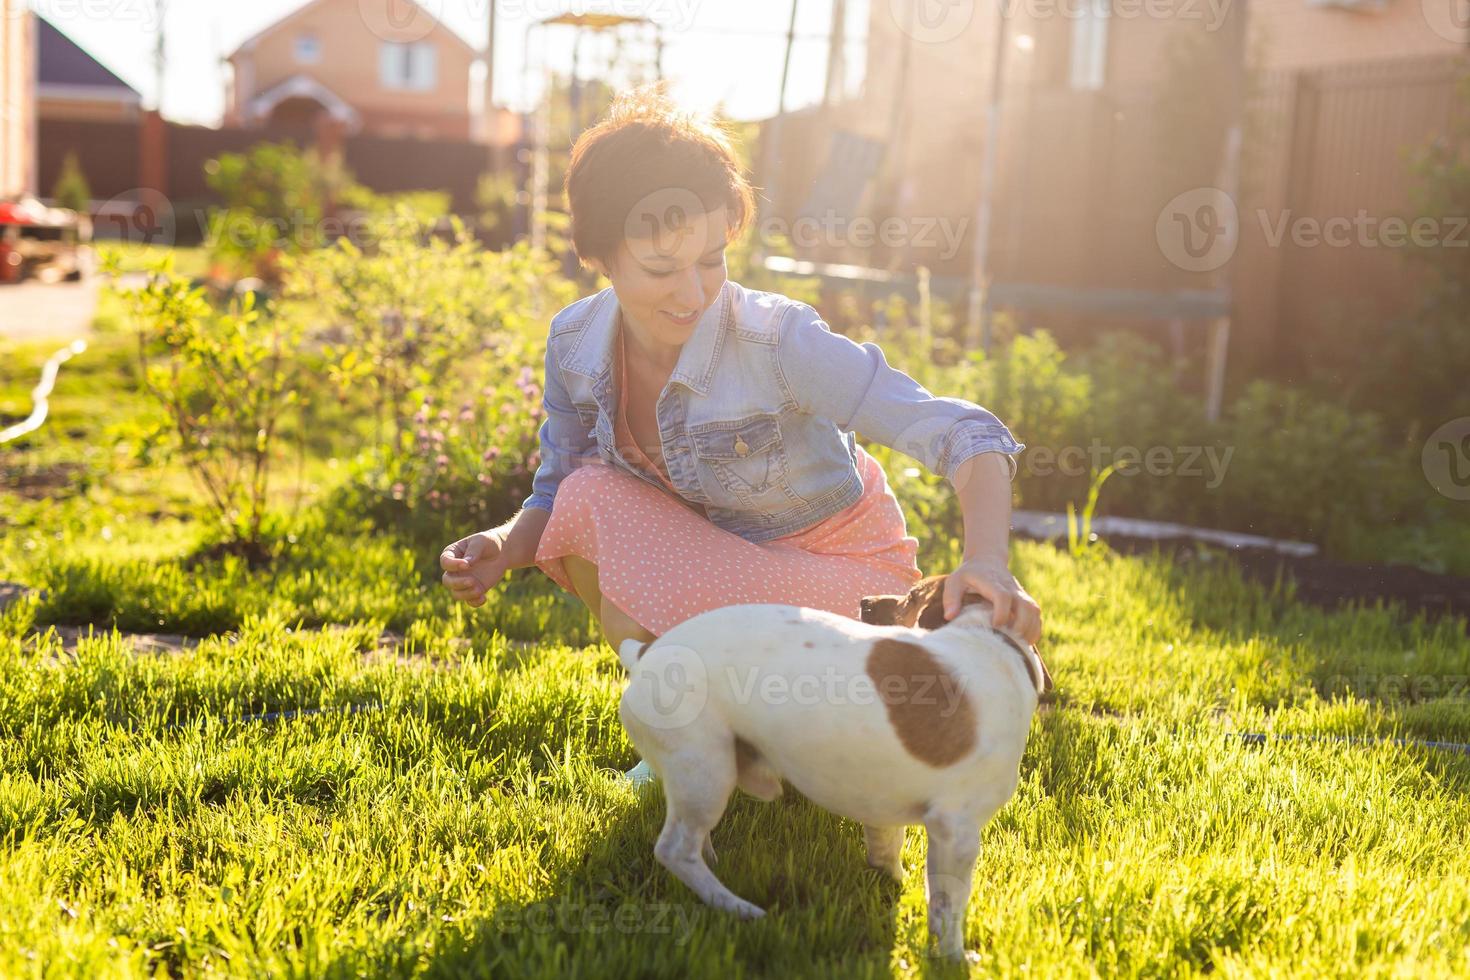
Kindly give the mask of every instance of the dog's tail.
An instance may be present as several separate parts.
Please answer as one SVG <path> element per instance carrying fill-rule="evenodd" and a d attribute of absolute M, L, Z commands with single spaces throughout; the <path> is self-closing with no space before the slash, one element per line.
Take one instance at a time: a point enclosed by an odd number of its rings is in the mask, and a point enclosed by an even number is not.
<path fill-rule="evenodd" d="M 626 671 L 632 672 L 635 666 L 649 645 L 647 642 L 630 638 L 623 641 L 618 650 L 618 656 Z"/>

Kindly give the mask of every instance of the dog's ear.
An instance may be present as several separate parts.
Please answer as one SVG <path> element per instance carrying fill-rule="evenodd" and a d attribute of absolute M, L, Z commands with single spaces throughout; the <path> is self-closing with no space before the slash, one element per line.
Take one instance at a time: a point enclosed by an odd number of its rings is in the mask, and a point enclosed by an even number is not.
<path fill-rule="evenodd" d="M 899 608 L 905 597 L 893 595 L 876 595 L 862 598 L 860 604 L 862 622 L 875 625 L 897 625 Z"/>
<path fill-rule="evenodd" d="M 920 629 L 931 630 L 937 629 L 945 625 L 948 621 L 945 615 L 942 588 L 932 591 L 924 600 L 913 623 Z"/>
<path fill-rule="evenodd" d="M 902 625 L 928 630 L 936 629 L 944 625 L 947 621 L 944 616 L 943 595 L 945 576 L 935 575 L 927 577 L 916 583 L 905 598 L 899 613 L 899 621 Z"/>

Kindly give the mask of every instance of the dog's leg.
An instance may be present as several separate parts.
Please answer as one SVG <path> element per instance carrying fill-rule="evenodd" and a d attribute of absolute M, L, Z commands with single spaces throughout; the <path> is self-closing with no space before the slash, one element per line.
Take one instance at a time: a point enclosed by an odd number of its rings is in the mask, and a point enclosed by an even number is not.
<path fill-rule="evenodd" d="M 736 782 L 736 768 L 732 739 L 728 732 L 717 739 L 685 728 L 681 736 L 681 742 L 662 767 L 668 809 L 664 826 L 655 848 L 656 859 L 688 886 L 705 904 L 747 919 L 764 916 L 763 910 L 737 896 L 722 884 L 709 868 L 705 860 L 709 834 L 722 815 Z"/>
<path fill-rule="evenodd" d="M 980 823 L 969 813 L 934 813 L 926 818 L 925 825 L 928 832 L 928 850 L 926 874 L 931 939 L 942 957 L 959 958 L 964 954 L 964 924 L 975 864 L 979 851 Z"/>
<path fill-rule="evenodd" d="M 872 867 L 888 874 L 898 882 L 902 882 L 904 873 L 901 854 L 906 830 L 903 826 L 891 827 L 882 827 L 863 825 L 867 851 L 867 863 Z"/>
<path fill-rule="evenodd" d="M 718 856 L 713 846 L 710 834 L 706 834 L 702 846 L 701 854 L 707 864 L 712 865 L 717 863 Z"/>
<path fill-rule="evenodd" d="M 768 764 L 756 749 L 743 739 L 737 737 L 735 741 L 737 772 L 737 784 L 741 790 L 758 799 L 769 802 L 780 796 L 783 788 L 780 775 Z"/>

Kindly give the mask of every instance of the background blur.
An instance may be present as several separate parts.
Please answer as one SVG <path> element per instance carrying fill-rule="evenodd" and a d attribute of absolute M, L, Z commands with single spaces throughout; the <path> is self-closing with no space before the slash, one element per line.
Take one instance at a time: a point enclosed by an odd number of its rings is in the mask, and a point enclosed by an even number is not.
<path fill-rule="evenodd" d="M 1086 396 L 1053 387 L 1033 411 L 1017 392 L 996 391 L 1002 415 L 1029 425 L 1032 446 L 1086 448 L 1086 464 L 1022 479 L 1023 501 L 1056 512 L 1125 447 L 1235 446 L 1234 478 L 1208 488 L 1140 469 L 1104 497 L 1111 512 L 1261 531 L 1371 557 L 1446 567 L 1438 536 L 1417 530 L 1410 544 L 1377 541 L 1384 528 L 1436 526 L 1470 480 L 1470 175 L 1469 0 L 773 0 L 741 5 L 692 0 L 562 3 L 549 0 L 277 0 L 248 6 L 155 0 L 5 0 L 1 193 L 12 202 L 0 276 L 85 278 L 85 239 L 181 249 L 201 260 L 197 278 L 222 287 L 245 277 L 279 289 L 283 258 L 354 238 L 354 224 L 405 206 L 443 233 L 457 216 L 480 247 L 546 249 L 579 291 L 595 288 L 565 248 L 560 184 L 568 148 L 621 88 L 663 78 L 682 105 L 729 120 L 761 192 L 759 219 L 731 262 L 740 279 L 812 300 L 837 329 L 880 337 L 934 369 L 983 364 L 990 372 L 1040 343 L 1058 371 L 1075 370 Z M 12 334 L 35 328 L 61 292 L 12 293 Z"/>

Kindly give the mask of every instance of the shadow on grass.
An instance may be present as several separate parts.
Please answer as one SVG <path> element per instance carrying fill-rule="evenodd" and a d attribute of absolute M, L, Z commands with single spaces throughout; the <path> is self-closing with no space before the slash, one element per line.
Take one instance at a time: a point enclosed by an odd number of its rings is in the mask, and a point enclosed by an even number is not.
<path fill-rule="evenodd" d="M 461 944 L 443 950 L 423 972 L 430 977 L 493 976 L 542 977 L 595 976 L 673 977 L 747 975 L 802 976 L 889 976 L 900 886 L 866 866 L 860 831 L 796 796 L 765 805 L 737 793 L 712 837 L 720 855 L 713 869 L 733 891 L 767 909 L 763 919 L 746 923 L 706 907 L 653 858 L 653 847 L 664 816 L 663 794 L 653 789 L 624 809 L 591 840 L 580 861 L 550 884 L 539 901 L 502 903 L 492 916 L 471 926 Z"/>

